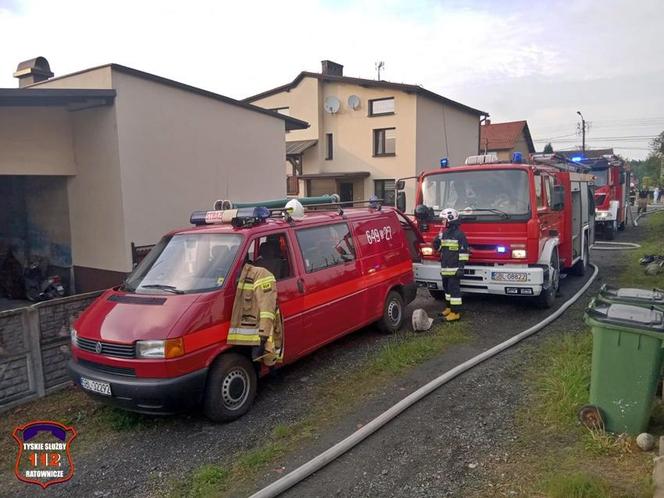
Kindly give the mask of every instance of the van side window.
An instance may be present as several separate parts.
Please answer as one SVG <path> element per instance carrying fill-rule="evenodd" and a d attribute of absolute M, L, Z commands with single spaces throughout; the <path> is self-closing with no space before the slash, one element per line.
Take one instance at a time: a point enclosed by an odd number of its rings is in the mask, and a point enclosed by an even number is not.
<path fill-rule="evenodd" d="M 552 196 L 553 190 L 553 178 L 548 176 L 547 176 L 545 177 L 544 177 L 547 200 L 548 205 L 551 206 L 553 205 L 553 200 Z"/>
<path fill-rule="evenodd" d="M 296 232 L 298 241 L 302 254 L 305 266 L 306 272 L 309 273 L 347 262 L 355 259 L 355 251 L 353 241 L 347 224 L 343 223 L 326 226 L 301 229 Z"/>
<path fill-rule="evenodd" d="M 284 233 L 279 233 L 260 237 L 253 240 L 249 247 L 247 255 L 247 261 L 253 265 L 265 268 L 273 274 L 277 280 L 281 280 L 289 278 L 294 275 L 292 273 L 288 247 L 288 239 Z"/>

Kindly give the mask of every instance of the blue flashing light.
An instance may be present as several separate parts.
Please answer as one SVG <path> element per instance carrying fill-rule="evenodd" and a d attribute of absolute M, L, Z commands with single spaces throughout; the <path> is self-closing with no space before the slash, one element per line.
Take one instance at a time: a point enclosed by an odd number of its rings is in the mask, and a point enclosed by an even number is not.
<path fill-rule="evenodd" d="M 517 151 L 518 152 L 514 152 L 512 156 L 512 162 L 515 163 L 521 163 L 523 158 L 522 155 L 522 153 Z"/>
<path fill-rule="evenodd" d="M 505 253 L 506 251 L 506 247 L 504 246 L 497 246 L 497 252 L 500 253 Z"/>
<path fill-rule="evenodd" d="M 574 156 L 570 159 L 574 162 L 581 162 L 583 159 L 583 157 L 581 156 Z"/>
<path fill-rule="evenodd" d="M 378 209 L 380 205 L 378 198 L 376 195 L 372 195 L 369 199 L 369 205 L 371 209 Z"/>
<path fill-rule="evenodd" d="M 440 159 L 440 168 L 447 168 L 449 164 L 448 158 L 446 157 Z"/>

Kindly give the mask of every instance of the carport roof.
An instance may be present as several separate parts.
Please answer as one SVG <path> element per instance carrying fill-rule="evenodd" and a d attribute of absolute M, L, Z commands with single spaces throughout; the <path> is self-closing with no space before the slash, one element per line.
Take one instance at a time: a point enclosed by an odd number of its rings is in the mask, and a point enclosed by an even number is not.
<path fill-rule="evenodd" d="M 116 95 L 116 91 L 112 89 L 67 89 L 33 88 L 0 88 L 0 107 L 37 106 L 57 106 L 80 105 L 84 106 L 97 105 L 108 105 L 112 104 Z"/>

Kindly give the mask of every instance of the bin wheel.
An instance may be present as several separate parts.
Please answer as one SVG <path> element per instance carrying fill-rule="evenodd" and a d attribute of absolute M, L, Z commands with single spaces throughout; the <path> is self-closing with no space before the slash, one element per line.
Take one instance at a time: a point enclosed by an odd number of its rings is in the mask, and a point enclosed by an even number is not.
<path fill-rule="evenodd" d="M 586 405 L 579 409 L 578 413 L 578 417 L 581 423 L 587 428 L 591 430 L 604 430 L 604 423 L 602 414 L 600 408 L 594 405 Z"/>

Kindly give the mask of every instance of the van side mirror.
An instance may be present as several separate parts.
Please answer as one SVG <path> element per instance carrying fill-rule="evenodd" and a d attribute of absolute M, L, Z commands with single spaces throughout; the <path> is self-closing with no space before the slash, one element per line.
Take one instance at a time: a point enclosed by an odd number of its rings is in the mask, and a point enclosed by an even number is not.
<path fill-rule="evenodd" d="M 405 212 L 406 208 L 406 195 L 404 191 L 399 191 L 397 192 L 396 201 L 396 206 L 399 211 L 404 212 Z"/>
<path fill-rule="evenodd" d="M 396 186 L 396 190 L 403 190 L 405 187 L 405 181 L 403 180 L 397 180 L 395 186 Z"/>
<path fill-rule="evenodd" d="M 553 192 L 552 206 L 551 206 L 554 211 L 562 211 L 564 208 L 564 190 L 563 186 L 559 185 L 555 185 Z"/>

